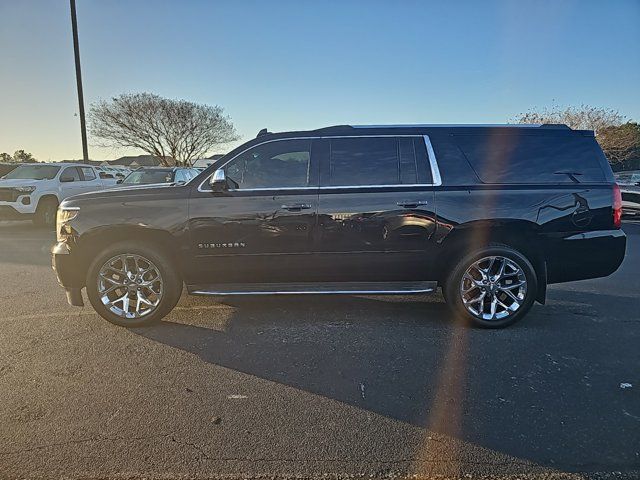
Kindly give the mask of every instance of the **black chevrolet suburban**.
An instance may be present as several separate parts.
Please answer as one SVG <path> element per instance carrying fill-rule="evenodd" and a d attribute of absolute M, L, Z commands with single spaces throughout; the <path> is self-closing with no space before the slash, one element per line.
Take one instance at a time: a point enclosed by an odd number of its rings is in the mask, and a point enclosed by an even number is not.
<path fill-rule="evenodd" d="M 54 269 L 71 305 L 83 305 L 82 288 L 98 314 L 117 325 L 136 327 L 160 320 L 176 305 L 184 286 L 192 295 L 333 294 L 405 294 L 431 292 L 439 287 L 456 316 L 481 327 L 504 327 L 522 318 L 536 301 L 544 304 L 547 284 L 607 276 L 619 268 L 625 254 L 626 238 L 621 229 L 621 198 L 611 170 L 591 131 L 573 130 L 564 125 L 437 125 L 355 126 L 345 125 L 306 131 L 261 134 L 222 157 L 187 184 L 131 188 L 78 195 L 64 201 L 58 210 L 57 242 L 52 251 Z"/>

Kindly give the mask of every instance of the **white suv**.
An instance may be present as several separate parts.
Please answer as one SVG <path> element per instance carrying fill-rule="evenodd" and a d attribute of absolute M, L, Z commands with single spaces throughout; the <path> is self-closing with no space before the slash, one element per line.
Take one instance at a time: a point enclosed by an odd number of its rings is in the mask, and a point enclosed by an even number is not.
<path fill-rule="evenodd" d="M 18 167 L 0 179 L 0 219 L 25 219 L 32 218 L 35 224 L 51 226 L 55 224 L 56 213 L 59 203 L 66 198 L 77 194 L 104 189 L 110 185 L 104 182 L 92 166 L 76 164 L 53 163 L 41 164 L 24 164 Z"/>

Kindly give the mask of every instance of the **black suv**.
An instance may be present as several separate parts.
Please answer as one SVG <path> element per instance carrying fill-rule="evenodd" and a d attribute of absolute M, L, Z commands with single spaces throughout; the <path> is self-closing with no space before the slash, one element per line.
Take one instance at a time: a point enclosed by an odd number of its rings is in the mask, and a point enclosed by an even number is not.
<path fill-rule="evenodd" d="M 561 125 L 493 126 L 410 125 L 406 126 L 336 126 L 317 130 L 280 133 L 261 132 L 257 137 L 224 156 L 187 184 L 97 192 L 69 198 L 60 205 L 57 227 L 58 242 L 52 249 L 54 267 L 71 305 L 83 305 L 81 289 L 85 287 L 91 304 L 102 317 L 120 326 L 142 326 L 161 319 L 176 305 L 185 283 L 191 295 L 323 294 L 401 294 L 431 292 L 441 285 L 446 301 L 457 315 L 482 327 L 503 327 L 523 317 L 535 301 L 544 303 L 547 284 L 605 276 L 619 268 L 625 253 L 626 237 L 620 229 L 621 198 L 611 170 L 591 131 L 577 131 Z"/>

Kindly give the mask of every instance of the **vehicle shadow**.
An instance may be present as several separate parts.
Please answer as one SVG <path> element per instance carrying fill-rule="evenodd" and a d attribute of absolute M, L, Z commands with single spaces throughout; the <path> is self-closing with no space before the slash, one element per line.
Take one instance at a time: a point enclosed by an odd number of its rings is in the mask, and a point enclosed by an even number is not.
<path fill-rule="evenodd" d="M 55 234 L 54 229 L 50 227 L 46 228 L 33 225 L 30 221 L 0 221 L 0 264 L 5 263 L 42 266 L 47 266 L 51 264 L 50 250 L 55 241 Z"/>
<path fill-rule="evenodd" d="M 584 317 L 585 311 L 593 310 L 594 294 L 561 291 L 562 305 L 536 306 L 525 321 L 505 330 L 480 330 L 458 326 L 439 296 L 397 297 L 307 297 L 250 298 L 225 303 L 231 307 L 227 318 L 207 324 L 208 313 L 194 325 L 166 321 L 156 326 L 134 330 L 138 335 L 198 355 L 203 361 L 317 394 L 495 451 L 554 469 L 582 470 L 615 465 L 622 469 L 639 463 L 633 446 L 640 444 L 640 429 L 632 430 L 625 413 L 640 416 L 639 396 L 621 392 L 611 372 L 627 371 L 632 379 L 634 366 L 619 363 L 640 358 L 636 348 L 639 339 L 620 333 L 614 350 L 593 332 L 601 320 L 595 315 Z M 629 305 L 612 296 L 602 295 L 595 300 L 613 316 L 628 312 Z"/>

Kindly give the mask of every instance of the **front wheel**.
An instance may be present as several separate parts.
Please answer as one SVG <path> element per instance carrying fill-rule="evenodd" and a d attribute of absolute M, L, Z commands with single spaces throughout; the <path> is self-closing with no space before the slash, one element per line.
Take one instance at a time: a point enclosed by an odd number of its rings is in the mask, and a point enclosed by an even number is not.
<path fill-rule="evenodd" d="M 120 326 L 131 327 L 145 326 L 158 321 L 170 312 L 178 301 L 182 290 L 182 282 L 170 258 L 160 250 L 152 247 L 141 248 L 132 242 L 122 242 L 108 248 L 99 254 L 90 266 L 86 281 L 87 294 L 90 302 L 98 314 L 110 322 Z"/>
<path fill-rule="evenodd" d="M 45 227 L 53 227 L 55 226 L 58 202 L 55 198 L 44 198 L 39 203 L 33 218 L 33 223 L 38 226 Z"/>
<path fill-rule="evenodd" d="M 460 260 L 450 273 L 443 290 L 447 303 L 459 317 L 477 326 L 488 328 L 502 328 L 514 323 L 526 315 L 535 300 L 537 288 L 536 274 L 531 263 L 523 254 L 512 248 L 504 245 L 491 245 L 465 256 Z"/>

